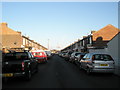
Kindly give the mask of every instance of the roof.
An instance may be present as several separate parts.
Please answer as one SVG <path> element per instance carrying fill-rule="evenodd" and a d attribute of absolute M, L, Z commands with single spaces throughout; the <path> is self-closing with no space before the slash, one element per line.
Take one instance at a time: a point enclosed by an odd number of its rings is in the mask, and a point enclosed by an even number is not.
<path fill-rule="evenodd" d="M 112 25 L 110 24 L 106 26 L 99 30 L 94 33 L 93 34 L 93 42 L 94 40 L 95 42 L 98 37 L 102 37 L 103 41 L 108 41 L 112 39 L 116 34 L 118 34 L 119 31 L 120 33 L 120 30 Z"/>
<path fill-rule="evenodd" d="M 94 52 L 92 53 L 86 53 L 89 54 L 93 55 L 96 54 L 104 54 L 111 55 L 106 52 Z"/>
<path fill-rule="evenodd" d="M 0 23 L 0 32 L 1 30 L 3 35 L 9 35 L 7 34 L 12 35 L 16 34 L 15 35 L 17 34 L 18 35 L 20 35 L 20 33 L 9 28 L 8 29 L 7 23 Z"/>

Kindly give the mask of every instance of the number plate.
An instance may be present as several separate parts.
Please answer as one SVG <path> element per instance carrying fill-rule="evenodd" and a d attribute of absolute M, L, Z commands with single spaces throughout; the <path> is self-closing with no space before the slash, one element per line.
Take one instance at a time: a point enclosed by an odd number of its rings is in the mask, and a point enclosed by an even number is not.
<path fill-rule="evenodd" d="M 108 64 L 100 64 L 100 66 L 108 66 Z"/>
<path fill-rule="evenodd" d="M 3 77 L 12 77 L 13 75 L 13 73 L 8 73 L 10 74 L 3 74 Z"/>

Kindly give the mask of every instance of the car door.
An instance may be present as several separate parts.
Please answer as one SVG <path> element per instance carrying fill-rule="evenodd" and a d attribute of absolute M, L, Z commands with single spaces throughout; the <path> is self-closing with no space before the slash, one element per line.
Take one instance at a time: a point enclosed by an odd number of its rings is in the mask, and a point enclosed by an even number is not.
<path fill-rule="evenodd" d="M 73 52 L 70 57 L 70 61 L 72 61 L 74 54 Z"/>
<path fill-rule="evenodd" d="M 80 61 L 81 67 L 84 68 L 85 66 L 85 61 L 87 57 L 87 53 Z"/>
<path fill-rule="evenodd" d="M 28 53 L 29 61 L 30 59 L 31 70 L 33 71 L 35 67 L 35 62 L 30 53 Z"/>
<path fill-rule="evenodd" d="M 38 63 L 37 61 L 31 53 L 30 53 L 33 64 L 33 69 L 36 69 L 36 67 Z"/>
<path fill-rule="evenodd" d="M 91 57 L 93 56 L 89 53 L 90 54 L 87 54 L 84 64 L 84 68 L 87 69 L 89 67 L 91 67 L 92 62 Z"/>

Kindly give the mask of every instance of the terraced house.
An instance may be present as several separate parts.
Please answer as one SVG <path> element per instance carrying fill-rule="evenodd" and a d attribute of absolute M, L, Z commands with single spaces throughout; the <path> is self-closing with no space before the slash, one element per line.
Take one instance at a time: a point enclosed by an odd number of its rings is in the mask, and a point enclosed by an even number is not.
<path fill-rule="evenodd" d="M 19 51 L 25 49 L 25 48 L 30 49 L 36 49 L 34 50 L 40 49 L 47 50 L 47 48 L 46 48 L 33 40 L 32 40 L 28 37 L 22 35 L 22 33 L 11 29 L 12 28 L 9 28 L 7 23 L 1 23 L 0 26 L 0 30 L 1 34 L 0 32 L 1 42 L 0 43 L 1 49 L 2 51 L 7 52 L 9 50 L 14 50 Z"/>
<path fill-rule="evenodd" d="M 97 52 L 103 51 L 104 48 L 107 48 L 107 43 L 111 40 L 112 40 L 113 37 L 117 35 L 120 31 L 119 29 L 110 24 L 97 31 L 91 31 L 91 34 L 87 36 L 83 36 L 83 39 L 79 40 L 76 42 L 68 46 L 61 51 L 73 51 L 88 52 L 92 52 L 99 51 Z"/>

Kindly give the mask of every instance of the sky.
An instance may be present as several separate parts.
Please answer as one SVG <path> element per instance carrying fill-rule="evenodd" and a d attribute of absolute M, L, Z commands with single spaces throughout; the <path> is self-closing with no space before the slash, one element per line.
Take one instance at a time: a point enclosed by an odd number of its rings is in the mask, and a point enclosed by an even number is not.
<path fill-rule="evenodd" d="M 111 24 L 116 27 L 118 27 L 118 2 L 2 2 L 2 22 L 6 22 L 8 23 L 8 27 L 16 31 L 21 31 L 22 33 L 22 35 L 28 36 L 31 38 L 30 39 L 34 40 L 47 48 L 49 43 L 49 49 L 58 49 L 58 50 L 62 49 L 78 40 L 78 39 L 82 39 L 82 37 L 87 35 L 90 34 L 91 30 L 96 30 L 96 31 L 104 27 L 109 24 Z"/>

